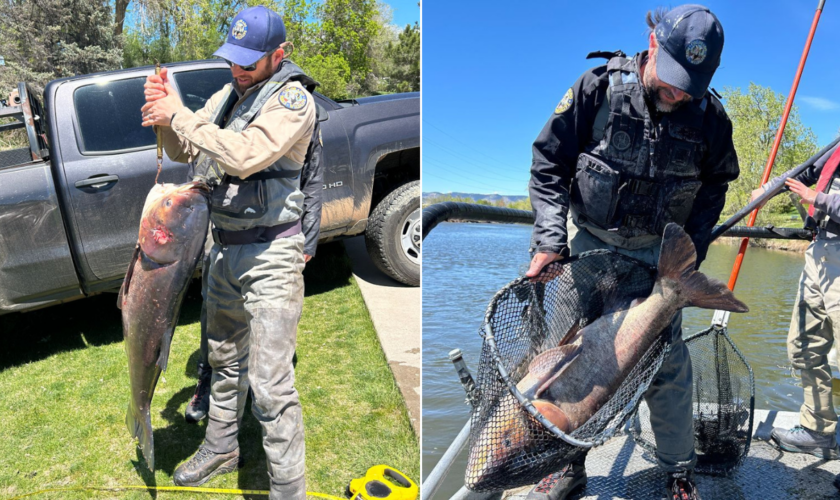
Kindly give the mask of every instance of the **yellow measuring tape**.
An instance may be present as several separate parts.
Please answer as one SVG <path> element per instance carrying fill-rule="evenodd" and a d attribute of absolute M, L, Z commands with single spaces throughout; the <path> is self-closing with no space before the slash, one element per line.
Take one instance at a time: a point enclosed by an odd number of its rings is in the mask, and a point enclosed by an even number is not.
<path fill-rule="evenodd" d="M 46 489 L 13 497 L 11 500 L 15 500 L 50 492 L 69 491 L 111 491 L 134 490 L 144 490 L 205 493 L 237 495 L 258 495 L 269 496 L 269 491 L 263 490 L 220 489 L 216 488 L 190 487 L 166 486 L 151 487 L 149 486 L 120 486 L 118 487 L 70 487 Z M 320 493 L 311 492 L 307 492 L 307 497 L 323 498 L 329 500 L 348 500 L 343 498 Z"/>

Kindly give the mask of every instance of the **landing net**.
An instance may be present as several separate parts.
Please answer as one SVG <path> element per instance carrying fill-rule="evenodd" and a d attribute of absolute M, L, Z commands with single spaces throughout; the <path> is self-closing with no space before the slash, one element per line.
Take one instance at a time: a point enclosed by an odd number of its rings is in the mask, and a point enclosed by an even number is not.
<path fill-rule="evenodd" d="M 530 414 L 516 398 L 501 375 L 509 373 L 513 386 L 527 374 L 530 362 L 538 354 L 557 345 L 571 329 L 584 327 L 604 314 L 609 305 L 649 295 L 654 285 L 655 269 L 635 259 L 604 250 L 594 250 L 552 265 L 546 275 L 550 278 L 544 283 L 533 283 L 525 278 L 515 280 L 498 292 L 489 305 L 480 333 L 484 339 L 477 376 L 479 405 L 473 409 L 471 419 L 470 450 L 480 447 L 493 449 L 513 440 L 525 439 L 528 445 L 516 455 L 484 454 L 478 460 L 471 452 L 465 480 L 467 487 L 475 491 L 493 491 L 533 484 L 549 474 L 558 471 L 587 448 L 568 444 L 557 429 L 550 430 Z M 583 425 L 569 434 L 574 439 L 599 446 L 618 433 L 630 417 L 659 368 L 668 348 L 667 342 L 660 336 L 607 403 Z M 503 422 L 520 421 L 525 426 L 515 426 L 519 435 L 511 435 L 511 428 Z"/>
<path fill-rule="evenodd" d="M 726 329 L 717 329 L 711 327 L 686 339 L 692 361 L 694 390 L 693 397 L 695 448 L 697 455 L 696 472 L 704 474 L 727 475 L 740 465 L 749 452 L 754 406 L 754 386 L 753 373 L 746 360 L 732 341 Z M 650 413 L 646 403 L 642 402 L 630 425 L 630 432 L 638 444 L 652 453 L 656 452 L 655 439 L 650 427 Z"/>

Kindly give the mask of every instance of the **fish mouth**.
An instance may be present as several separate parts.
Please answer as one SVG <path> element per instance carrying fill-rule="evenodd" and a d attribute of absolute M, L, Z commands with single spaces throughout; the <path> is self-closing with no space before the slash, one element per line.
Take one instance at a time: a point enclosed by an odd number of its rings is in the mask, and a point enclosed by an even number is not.
<path fill-rule="evenodd" d="M 194 181 L 188 184 L 190 190 L 197 190 L 202 191 L 208 193 L 210 192 L 210 188 L 208 184 L 206 182 L 202 181 Z"/>
<path fill-rule="evenodd" d="M 178 186 L 174 193 L 181 195 L 192 195 L 195 191 L 205 195 L 209 195 L 211 191 L 210 186 L 206 182 L 200 181 L 192 181 Z"/>
<path fill-rule="evenodd" d="M 196 199 L 196 195 L 201 195 L 205 200 L 209 200 L 211 189 L 207 183 L 200 181 L 194 181 L 182 185 L 172 194 L 183 202 L 187 200 Z"/>
<path fill-rule="evenodd" d="M 207 197 L 209 197 L 211 190 L 210 186 L 206 182 L 202 181 L 194 181 L 185 185 L 183 191 L 186 192 L 198 192 Z"/>

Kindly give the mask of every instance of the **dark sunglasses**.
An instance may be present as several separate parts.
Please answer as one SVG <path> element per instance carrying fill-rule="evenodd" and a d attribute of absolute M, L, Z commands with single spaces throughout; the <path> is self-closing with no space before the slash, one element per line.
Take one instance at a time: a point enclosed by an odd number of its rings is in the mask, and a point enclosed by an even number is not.
<path fill-rule="evenodd" d="M 239 65 L 226 59 L 222 59 L 231 67 L 235 65 L 239 66 L 242 70 L 250 72 L 256 70 L 258 62 L 271 54 L 275 52 L 276 49 L 266 53 L 259 59 L 251 65 L 245 66 Z"/>

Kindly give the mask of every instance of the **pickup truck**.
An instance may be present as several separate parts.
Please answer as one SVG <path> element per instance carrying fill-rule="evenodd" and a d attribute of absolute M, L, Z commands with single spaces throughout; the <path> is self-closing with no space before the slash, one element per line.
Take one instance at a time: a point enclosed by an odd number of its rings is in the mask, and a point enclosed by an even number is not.
<path fill-rule="evenodd" d="M 7 102 L 0 105 L 0 134 L 16 128 L 26 129 L 29 146 L 0 152 L 0 314 L 30 310 L 118 289 L 134 249 L 144 198 L 156 180 L 156 138 L 151 129 L 142 127 L 140 109 L 144 102 L 143 85 L 153 66 L 58 79 L 49 83 L 40 97 L 22 82 Z M 388 275 L 404 283 L 418 286 L 420 277 L 420 142 L 419 93 L 409 93 L 359 98 L 336 102 L 315 92 L 323 146 L 323 205 L 320 242 L 363 234 L 373 262 Z M 221 59 L 168 64 L 172 82 L 187 107 L 200 109 L 211 95 L 232 79 L 229 68 Z M 186 183 L 188 165 L 172 162 L 165 156 L 159 182 Z"/>

